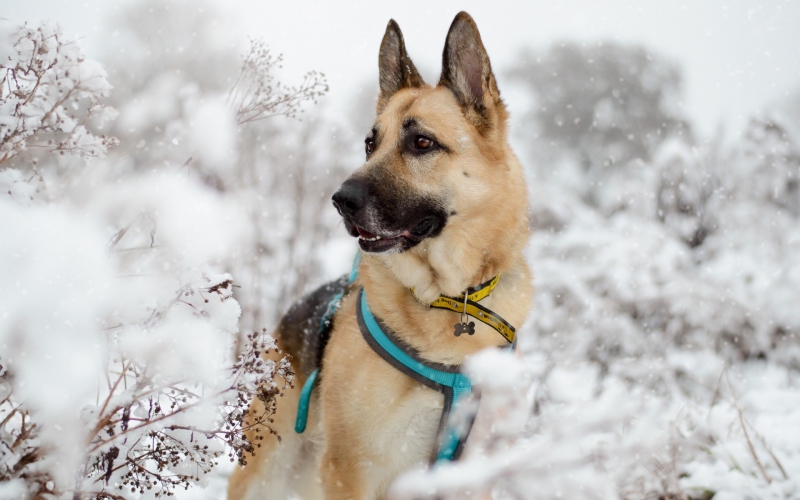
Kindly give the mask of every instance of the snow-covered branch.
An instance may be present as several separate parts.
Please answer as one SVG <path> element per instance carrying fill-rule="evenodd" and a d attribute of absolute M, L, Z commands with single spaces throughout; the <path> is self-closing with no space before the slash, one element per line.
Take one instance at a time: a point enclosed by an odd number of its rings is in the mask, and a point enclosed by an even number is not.
<path fill-rule="evenodd" d="M 97 117 L 99 126 L 116 116 L 116 112 L 102 103 L 102 98 L 107 96 L 111 89 L 106 73 L 99 64 L 86 58 L 73 41 L 66 40 L 60 28 L 44 24 L 34 29 L 25 25 L 3 34 L 2 46 L 7 49 L 0 52 L 0 165 L 30 148 L 41 148 L 52 153 L 71 154 L 86 158 L 105 156 L 110 147 L 117 144 L 117 140 L 104 134 L 95 135 L 87 129 L 89 120 Z"/>

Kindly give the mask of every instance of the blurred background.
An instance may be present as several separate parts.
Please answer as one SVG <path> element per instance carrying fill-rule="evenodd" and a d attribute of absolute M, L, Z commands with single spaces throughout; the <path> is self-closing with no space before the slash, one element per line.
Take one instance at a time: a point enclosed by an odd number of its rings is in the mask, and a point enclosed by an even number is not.
<path fill-rule="evenodd" d="M 346 272 L 358 245 L 347 236 L 329 199 L 340 183 L 363 162 L 363 138 L 374 120 L 379 42 L 390 17 L 401 25 L 411 57 L 428 83 L 437 82 L 445 35 L 455 13 L 466 9 L 477 21 L 504 99 L 511 110 L 511 142 L 526 168 L 533 235 L 528 251 L 537 289 L 534 309 L 520 342 L 529 374 L 530 418 L 522 435 L 538 458 L 498 471 L 491 483 L 514 498 L 584 497 L 583 487 L 596 489 L 600 498 L 712 498 L 797 498 L 800 494 L 800 307 L 800 2 L 700 1 L 419 2 L 119 1 L 10 1 L 4 3 L 1 22 L 56 23 L 107 71 L 112 90 L 105 101 L 120 113 L 103 131 L 119 140 L 106 159 L 80 174 L 62 161 L 41 175 L 49 184 L 46 196 L 66 196 L 79 185 L 178 173 L 195 179 L 237 208 L 249 230 L 215 265 L 233 276 L 242 332 L 272 328 L 283 311 L 302 294 Z M 602 455 L 554 455 L 553 449 L 588 449 L 587 441 L 619 431 Z M 134 225 L 145 242 L 155 232 L 154 221 L 141 217 Z M 555 434 L 575 436 L 554 448 L 536 439 Z M 564 474 L 540 475 L 548 464 L 564 459 Z M 649 422 L 639 434 L 620 431 L 633 420 Z M 25 170 L 28 159 L 20 158 L 1 167 Z M 264 106 L 252 108 L 254 94 L 267 96 Z M 13 197 L 21 184 L 7 185 Z"/>

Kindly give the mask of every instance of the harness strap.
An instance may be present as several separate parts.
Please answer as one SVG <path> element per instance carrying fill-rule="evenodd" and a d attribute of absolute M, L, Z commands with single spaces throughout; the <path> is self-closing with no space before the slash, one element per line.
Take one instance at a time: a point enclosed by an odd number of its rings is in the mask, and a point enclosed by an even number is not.
<path fill-rule="evenodd" d="M 303 433 L 306 429 L 310 404 L 310 399 L 319 374 L 319 368 L 316 368 L 309 376 L 303 386 L 298 403 L 298 408 L 295 425 L 295 429 L 296 433 Z M 341 304 L 342 299 L 347 289 L 335 295 L 330 301 L 325 312 L 321 318 L 318 328 L 319 335 L 331 329 L 332 329 L 334 316 Z M 359 265 L 362 253 L 358 252 L 355 257 L 351 271 L 348 278 L 348 288 L 357 278 Z"/>
<path fill-rule="evenodd" d="M 319 368 L 316 368 L 309 376 L 302 388 L 298 404 L 298 408 L 295 426 L 296 433 L 303 433 L 306 428 L 311 395 L 319 373 Z"/>
<path fill-rule="evenodd" d="M 379 319 L 374 317 L 369 308 L 363 288 L 359 293 L 356 309 L 358 323 L 364 338 L 377 354 L 400 371 L 430 388 L 442 393 L 444 397 L 444 408 L 439 424 L 432 462 L 458 459 L 471 429 L 474 417 L 469 419 L 464 430 L 460 432 L 448 424 L 450 413 L 458 401 L 472 393 L 472 386 L 468 377 L 459 372 L 458 366 L 435 363 L 424 360 L 411 348 L 398 339 Z"/>

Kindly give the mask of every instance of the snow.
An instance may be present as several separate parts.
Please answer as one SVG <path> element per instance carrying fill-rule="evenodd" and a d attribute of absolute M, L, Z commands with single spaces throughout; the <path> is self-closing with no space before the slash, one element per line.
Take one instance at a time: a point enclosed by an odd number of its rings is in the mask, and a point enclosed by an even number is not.
<path fill-rule="evenodd" d="M 103 64 L 89 59 L 56 27 L 12 29 L 1 25 L 0 56 L 53 64 L 56 52 L 64 55 L 40 88 L 24 78 L 18 87 L 32 99 L 0 93 L 0 371 L 1 419 L 18 403 L 30 416 L 14 415 L 0 431 L 0 442 L 9 442 L 31 421 L 39 431 L 27 445 L 48 451 L 24 476 L 2 476 L 0 498 L 24 498 L 36 483 L 69 497 L 82 463 L 93 474 L 83 486 L 106 474 L 109 453 L 140 453 L 145 432 L 126 420 L 151 418 L 153 401 L 168 409 L 173 394 L 162 392 L 150 402 L 141 393 L 165 387 L 202 395 L 168 420 L 177 441 L 208 444 L 212 452 L 227 452 L 221 442 L 187 429 L 207 429 L 219 423 L 229 386 L 253 394 L 260 384 L 279 384 L 281 366 L 266 362 L 258 373 L 230 370 L 244 335 L 272 327 L 290 302 L 317 285 L 349 271 L 355 248 L 329 203 L 330 193 L 361 160 L 360 138 L 313 112 L 302 122 L 275 118 L 238 126 L 225 92 L 237 73 L 230 44 L 174 30 L 167 45 L 157 37 L 140 36 L 128 57 L 107 57 Z M 519 328 L 519 353 L 481 352 L 465 367 L 481 392 L 481 412 L 491 423 L 472 436 L 466 457 L 458 463 L 410 471 L 391 487 L 396 498 L 463 498 L 491 491 L 495 498 L 800 498 L 800 291 L 800 119 L 784 109 L 754 118 L 732 145 L 682 133 L 668 136 L 643 158 L 591 138 L 592 153 L 618 159 L 589 167 L 566 146 L 530 133 L 517 143 L 529 176 L 532 240 L 525 252 L 535 276 L 535 303 L 528 322 Z M 230 466 L 224 455 L 220 469 L 192 480 L 183 498 L 223 498 Z M 589 106 L 597 129 L 608 132 L 627 117 L 618 91 Z M 130 414 L 103 432 L 93 432 L 109 407 Z M 193 12 L 199 32 L 224 33 L 214 16 Z M 80 97 L 58 106 L 53 85 L 77 90 Z M 21 461 L 23 450 L 1 455 L 2 475 Z M 117 493 L 124 480 L 122 469 L 108 475 L 108 490 Z M 519 115 L 517 128 L 536 131 L 533 115 Z M 165 470 L 192 473 L 193 462 L 183 459 Z M 657 92 L 658 75 L 644 74 L 642 88 Z M 151 498 L 155 492 L 127 493 L 128 498 Z M 165 46 L 183 48 L 185 56 L 166 52 Z M 47 46 L 34 54 L 34 41 Z M 264 350 L 275 345 L 263 336 Z M 159 22 L 169 27 L 168 13 Z"/>
<path fill-rule="evenodd" d="M 53 471 L 59 479 L 68 480 L 75 474 L 70 464 L 78 462 L 82 455 L 82 421 L 74 409 L 94 396 L 105 350 L 96 335 L 100 318 L 109 306 L 107 299 L 112 291 L 112 273 L 105 265 L 97 266 L 97 262 L 105 263 L 104 240 L 97 229 L 69 211 L 52 207 L 22 208 L 4 198 L 0 204 L 0 232 L 5 235 L 0 244 L 0 260 L 3 264 L 4 279 L 0 288 L 0 343 L 3 347 L 3 364 L 14 373 L 14 390 L 16 397 L 33 411 L 35 418 L 43 424 L 40 437 L 43 444 L 55 449 L 53 460 L 65 465 Z"/>
<path fill-rule="evenodd" d="M 28 181 L 20 170 L 12 168 L 8 168 L 0 172 L 0 194 L 10 196 L 16 201 L 21 204 L 27 204 L 31 202 L 37 191 L 36 186 Z"/>
<path fill-rule="evenodd" d="M 221 175 L 226 175 L 233 167 L 237 161 L 236 146 L 235 121 L 229 105 L 223 96 L 216 96 L 202 101 L 196 104 L 189 114 L 190 134 L 190 143 L 193 149 Z"/>
<path fill-rule="evenodd" d="M 153 241 L 143 241 L 144 245 L 157 240 L 159 244 L 167 245 L 175 258 L 188 265 L 195 266 L 207 261 L 220 259 L 228 255 L 249 236 L 249 229 L 233 201 L 224 199 L 215 192 L 204 187 L 195 179 L 179 171 L 128 177 L 125 182 L 112 185 L 87 203 L 86 211 L 108 214 L 107 222 L 112 225 L 142 218 L 140 214 L 151 214 L 154 220 L 150 220 Z"/>
<path fill-rule="evenodd" d="M 157 178 L 132 179 L 122 191 L 114 184 L 77 208 L 73 203 L 23 207 L 10 198 L 0 198 L 0 260 L 5 278 L 0 286 L 0 343 L 3 349 L 3 366 L 12 373 L 15 398 L 29 410 L 40 427 L 39 443 L 51 449 L 46 468 L 58 485 L 74 480 L 74 465 L 82 460 L 86 428 L 82 415 L 74 410 L 96 402 L 101 378 L 110 359 L 121 355 L 129 359 L 146 360 L 150 378 L 166 383 L 187 378 L 212 390 L 225 381 L 220 376 L 229 362 L 229 350 L 241 311 L 235 300 L 220 300 L 215 293 L 206 294 L 207 302 L 189 307 L 173 307 L 176 287 L 182 286 L 181 295 L 195 295 L 195 289 L 232 279 L 229 275 L 215 275 L 200 264 L 228 254 L 244 233 L 235 210 L 190 179 L 165 177 Z M 146 257 L 143 261 L 116 260 L 110 252 L 106 223 L 121 219 L 127 211 L 135 221 L 144 212 L 157 231 L 143 235 L 145 255 L 151 233 L 161 248 L 159 258 Z M 214 406 L 202 411 L 188 412 L 172 422 L 209 428 L 216 417 Z M 118 329 L 116 342 L 108 346 L 105 333 L 112 325 L 130 325 Z M 116 243 L 122 249 L 135 242 L 135 227 Z M 144 321 L 153 311 L 165 311 L 161 322 Z"/>
<path fill-rule="evenodd" d="M 132 132 L 148 128 L 153 124 L 162 122 L 178 115 L 179 109 L 174 97 L 181 90 L 182 80 L 176 74 L 165 74 L 150 82 L 135 99 L 129 100 L 121 109 L 118 124 L 122 130 Z"/>
<path fill-rule="evenodd" d="M 0 499 L 5 500 L 16 500 L 20 498 L 24 498 L 27 494 L 27 489 L 24 480 L 20 479 L 0 483 Z"/>

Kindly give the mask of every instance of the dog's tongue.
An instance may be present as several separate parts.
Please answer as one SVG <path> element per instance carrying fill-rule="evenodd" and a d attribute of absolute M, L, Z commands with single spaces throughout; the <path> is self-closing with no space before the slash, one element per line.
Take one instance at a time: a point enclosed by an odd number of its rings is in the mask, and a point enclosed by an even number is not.
<path fill-rule="evenodd" d="M 360 236 L 364 238 L 374 238 L 377 236 L 376 235 L 366 231 L 360 227 L 357 226 L 357 229 Z"/>

